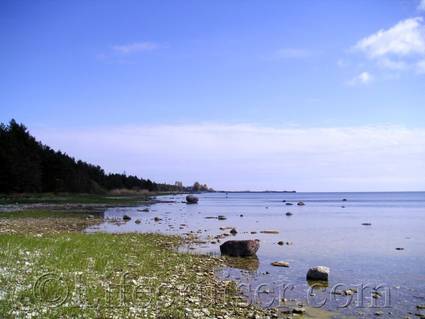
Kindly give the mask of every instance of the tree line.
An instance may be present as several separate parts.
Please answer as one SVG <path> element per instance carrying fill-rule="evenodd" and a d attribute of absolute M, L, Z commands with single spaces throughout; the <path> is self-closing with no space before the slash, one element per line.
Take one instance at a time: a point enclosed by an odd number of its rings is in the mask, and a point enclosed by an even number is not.
<path fill-rule="evenodd" d="M 100 166 L 77 160 L 63 152 L 54 150 L 38 141 L 31 135 L 25 126 L 12 119 L 8 124 L 0 123 L 0 193 L 27 192 L 60 192 L 83 193 L 99 193 L 117 189 L 145 190 L 154 191 L 173 191 L 208 190 L 207 185 L 201 185 L 197 182 L 191 187 L 184 187 L 179 181 L 175 185 L 154 182 L 149 179 L 145 179 L 130 175 L 111 173 L 107 174 Z"/>

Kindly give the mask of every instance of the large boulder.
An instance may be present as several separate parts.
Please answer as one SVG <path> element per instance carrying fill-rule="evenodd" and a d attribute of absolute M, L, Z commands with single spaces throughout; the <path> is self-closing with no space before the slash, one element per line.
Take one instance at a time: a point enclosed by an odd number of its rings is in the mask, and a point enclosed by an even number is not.
<path fill-rule="evenodd" d="M 235 257 L 243 257 L 254 256 L 259 248 L 259 241 L 257 240 L 231 240 L 224 243 L 220 246 L 220 248 L 221 254 L 230 256 Z"/>
<path fill-rule="evenodd" d="M 307 280 L 311 280 L 314 281 L 318 280 L 323 281 L 328 281 L 328 277 L 330 272 L 330 270 L 328 267 L 322 266 L 318 266 L 316 267 L 310 268 L 307 273 Z"/>
<path fill-rule="evenodd" d="M 193 195 L 187 195 L 186 198 L 186 203 L 189 204 L 194 204 L 198 203 L 198 199 L 199 201 L 198 197 L 197 197 Z"/>

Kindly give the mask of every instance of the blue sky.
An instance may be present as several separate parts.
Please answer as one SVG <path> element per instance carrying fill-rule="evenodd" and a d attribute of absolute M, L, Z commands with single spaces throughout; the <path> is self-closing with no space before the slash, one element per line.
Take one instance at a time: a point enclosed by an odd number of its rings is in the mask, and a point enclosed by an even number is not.
<path fill-rule="evenodd" d="M 2 75 L 0 90 L 0 120 L 7 121 L 12 117 L 26 124 L 34 134 L 45 142 L 76 156 L 102 165 L 108 170 L 118 170 L 166 181 L 182 180 L 188 184 L 199 178 L 217 188 L 242 189 L 365 190 L 425 189 L 424 157 L 425 100 L 425 4 L 418 0 L 344 1 L 293 1 L 4 1 L 0 2 L 0 71 Z M 339 147 L 350 153 L 361 150 L 361 162 L 335 154 Z M 375 175 L 367 171 L 368 160 L 379 168 Z M 178 153 L 189 144 L 192 155 Z M 284 145 L 305 145 L 291 152 Z M 376 136 L 374 145 L 366 143 L 367 136 Z M 400 152 L 389 158 L 388 149 L 395 149 Z M 318 135 L 325 140 L 313 142 Z M 305 166 L 313 168 L 307 174 Z"/>

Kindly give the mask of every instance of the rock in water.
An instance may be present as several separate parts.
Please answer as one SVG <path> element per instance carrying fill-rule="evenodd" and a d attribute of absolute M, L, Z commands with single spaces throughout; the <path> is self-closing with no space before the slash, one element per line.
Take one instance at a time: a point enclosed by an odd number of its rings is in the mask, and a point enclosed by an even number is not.
<path fill-rule="evenodd" d="M 128 221 L 131 220 L 131 217 L 127 215 L 125 215 L 122 217 L 124 221 Z"/>
<path fill-rule="evenodd" d="M 257 251 L 259 248 L 259 241 L 257 240 L 230 240 L 232 241 L 227 241 L 221 245 L 220 244 L 220 248 L 221 254 L 230 256 L 235 257 L 246 257 L 255 255 Z"/>
<path fill-rule="evenodd" d="M 318 266 L 316 267 L 310 268 L 307 273 L 307 280 L 314 280 L 327 281 L 328 279 L 329 274 L 330 270 L 328 267 L 322 266 Z"/>
<path fill-rule="evenodd" d="M 271 265 L 277 267 L 289 267 L 289 263 L 284 261 L 275 261 L 277 262 L 272 262 Z"/>
<path fill-rule="evenodd" d="M 234 228 L 233 227 L 230 231 L 231 234 L 236 235 L 237 234 L 237 230 Z"/>
<path fill-rule="evenodd" d="M 299 206 L 304 206 L 305 204 L 305 203 L 301 201 L 296 204 Z"/>
<path fill-rule="evenodd" d="M 194 204 L 198 203 L 198 199 L 199 201 L 198 197 L 197 197 L 193 195 L 187 195 L 186 198 L 186 203 L 189 204 Z"/>

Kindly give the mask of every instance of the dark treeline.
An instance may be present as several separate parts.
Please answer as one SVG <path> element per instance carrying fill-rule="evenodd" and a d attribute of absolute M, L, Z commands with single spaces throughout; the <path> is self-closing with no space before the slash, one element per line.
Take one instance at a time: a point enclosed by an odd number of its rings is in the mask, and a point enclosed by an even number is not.
<path fill-rule="evenodd" d="M 158 183 L 149 180 L 123 174 L 106 174 L 101 167 L 77 160 L 60 151 L 56 151 L 36 140 L 28 131 L 24 125 L 18 124 L 14 119 L 7 124 L 0 123 L 0 193 L 25 192 L 61 192 L 84 193 L 99 193 L 115 189 L 147 190 L 152 191 L 186 191 L 191 190 L 195 187 L 184 187 L 180 182 L 173 185 Z"/>

